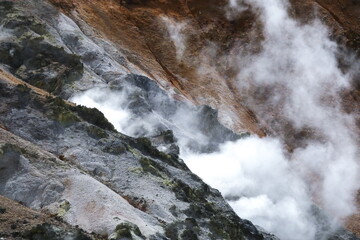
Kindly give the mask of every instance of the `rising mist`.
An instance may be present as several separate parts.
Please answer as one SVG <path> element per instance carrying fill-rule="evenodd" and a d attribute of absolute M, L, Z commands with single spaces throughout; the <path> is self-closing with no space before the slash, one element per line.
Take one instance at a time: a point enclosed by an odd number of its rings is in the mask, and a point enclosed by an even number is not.
<path fill-rule="evenodd" d="M 261 51 L 256 54 L 241 53 L 241 49 L 233 49 L 237 56 L 228 56 L 229 60 L 239 71 L 236 78 L 239 93 L 246 96 L 245 104 L 252 109 L 264 125 L 280 119 L 274 117 L 273 111 L 297 130 L 310 129 L 312 136 L 306 139 L 299 146 L 295 143 L 290 152 L 284 135 L 274 133 L 271 137 L 259 138 L 254 136 L 225 144 L 220 147 L 220 151 L 209 154 L 195 153 L 184 144 L 180 144 L 181 156 L 192 170 L 212 186 L 219 189 L 239 216 L 250 220 L 283 239 L 293 240 L 314 239 L 322 239 L 339 226 L 344 218 L 356 212 L 354 198 L 359 186 L 359 175 L 357 137 L 354 133 L 354 121 L 352 116 L 342 111 L 340 92 L 350 86 L 350 76 L 339 68 L 337 59 L 338 45 L 329 38 L 329 31 L 318 19 L 304 25 L 288 15 L 289 2 L 284 0 L 256 1 L 240 1 L 230 0 L 225 9 L 225 15 L 229 20 L 234 19 L 246 9 L 250 9 L 259 15 L 263 28 L 264 38 L 261 43 Z M 115 93 L 100 89 L 95 92 L 88 92 L 72 99 L 78 103 L 99 108 L 115 126 L 118 130 L 134 136 L 132 129 L 136 128 L 124 103 L 126 98 L 123 92 Z M 174 132 L 180 143 L 194 136 L 197 141 L 211 142 L 194 127 L 189 130 L 187 126 L 196 126 L 197 118 L 183 109 L 174 115 L 172 124 L 166 124 Z M 162 17 L 162 21 L 166 24 L 169 38 L 175 46 L 177 60 L 181 59 L 186 49 L 186 29 L 191 27 L 185 22 L 178 22 L 167 17 Z M 142 125 L 147 126 L 148 135 L 157 122 L 167 122 L 155 113 L 148 118 L 143 119 Z M 267 94 L 266 98 L 259 101 L 255 89 Z M 210 45 L 204 48 L 204 52 L 211 52 L 217 46 Z M 200 63 L 199 74 L 207 74 Z M 201 59 L 204 65 L 208 65 L 208 59 Z M 280 126 L 279 132 L 287 130 Z"/>

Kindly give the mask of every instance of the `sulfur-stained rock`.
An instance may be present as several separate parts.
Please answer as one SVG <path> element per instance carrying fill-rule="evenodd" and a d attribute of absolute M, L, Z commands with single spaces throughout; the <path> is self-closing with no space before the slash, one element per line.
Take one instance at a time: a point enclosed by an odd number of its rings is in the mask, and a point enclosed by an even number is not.
<path fill-rule="evenodd" d="M 0 41 L 0 54 L 2 57 L 0 62 L 11 67 L 11 71 L 17 76 L 23 80 L 52 93 L 60 94 L 64 85 L 69 84 L 81 78 L 83 71 L 83 66 L 78 56 L 70 53 L 66 52 L 64 48 L 52 43 L 49 27 L 40 19 L 34 16 L 31 16 L 22 11 L 19 11 L 12 1 L 3 1 L 0 4 L 4 7 L 0 8 L 2 31 L 9 34 L 4 36 Z"/>

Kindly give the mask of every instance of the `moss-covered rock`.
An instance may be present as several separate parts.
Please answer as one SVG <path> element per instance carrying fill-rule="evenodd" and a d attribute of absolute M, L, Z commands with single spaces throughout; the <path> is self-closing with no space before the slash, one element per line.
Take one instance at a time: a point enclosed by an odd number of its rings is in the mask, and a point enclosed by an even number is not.
<path fill-rule="evenodd" d="M 183 212 L 189 217 L 186 220 L 169 224 L 166 228 L 166 236 L 172 239 L 186 240 L 197 239 L 200 232 L 199 226 L 208 225 L 208 239 L 212 239 L 233 240 L 233 239 L 240 240 L 244 239 L 244 233 L 242 230 L 249 226 L 254 226 L 251 224 L 242 224 L 243 220 L 242 220 L 234 214 L 230 214 L 228 215 L 219 211 L 213 203 L 209 202 L 205 202 L 201 203 L 191 203 L 189 208 Z M 250 239 L 263 239 L 261 233 L 260 235 L 257 231 L 255 227 L 254 233 L 249 233 Z"/>
<path fill-rule="evenodd" d="M 166 178 L 166 177 L 168 174 L 166 169 L 159 164 L 155 162 L 155 161 L 148 158 L 142 157 L 139 161 L 140 164 L 144 172 L 149 173 L 155 176 L 162 178 Z"/>
<path fill-rule="evenodd" d="M 186 231 L 185 229 L 181 235 L 181 239 L 184 240 L 198 240 L 197 234 L 196 234 L 194 230 L 190 229 L 186 229 Z"/>
<path fill-rule="evenodd" d="M 59 227 L 54 226 L 46 223 L 42 224 L 40 224 L 28 231 L 23 234 L 23 238 L 25 239 L 34 240 L 65 240 L 63 239 L 72 240 L 92 240 L 88 236 L 81 231 L 79 230 L 65 230 Z"/>
<path fill-rule="evenodd" d="M 137 149 L 143 154 L 150 157 L 158 159 L 174 167 L 185 170 L 189 170 L 187 166 L 177 157 L 179 156 L 170 155 L 160 151 L 155 147 L 154 147 L 149 139 L 144 137 L 139 138 L 135 139 L 128 141 L 128 144 L 132 147 Z"/>
<path fill-rule="evenodd" d="M 230 240 L 237 239 L 241 240 L 244 239 L 244 235 L 241 229 L 240 223 L 240 219 L 238 218 L 232 219 L 234 218 L 224 216 L 222 215 L 214 215 L 210 220 L 210 228 L 211 232 L 209 235 L 210 239 L 217 239 Z"/>
<path fill-rule="evenodd" d="M 118 155 L 123 153 L 127 151 L 127 149 L 126 145 L 121 142 L 122 141 L 117 140 L 115 141 L 102 141 L 102 144 L 104 144 L 104 147 L 102 149 L 103 151 L 111 154 Z"/>
<path fill-rule="evenodd" d="M 217 211 L 215 207 L 209 202 L 204 202 L 200 203 L 191 203 L 188 209 L 183 212 L 189 217 L 196 218 L 196 219 L 205 218 L 209 218 L 215 214 L 217 213 Z"/>
<path fill-rule="evenodd" d="M 182 240 L 197 240 L 200 232 L 200 229 L 195 219 L 191 218 L 186 218 L 186 219 L 182 221 L 178 221 L 168 225 L 165 228 L 165 234 L 169 239 Z"/>
<path fill-rule="evenodd" d="M 58 108 L 54 108 L 53 111 L 53 113 L 55 120 L 62 124 L 62 125 L 67 126 L 77 122 L 80 122 L 80 120 L 73 112 L 66 110 L 68 109 Z"/>
<path fill-rule="evenodd" d="M 49 41 L 51 37 L 50 31 L 44 22 L 37 17 L 28 15 L 18 9 L 10 1 L 1 2 L 0 9 L 0 23 L 5 30 L 11 31 L 11 37 L 0 40 L 0 63 L 10 66 L 12 73 L 21 79 L 35 86 L 54 94 L 60 94 L 64 85 L 69 84 L 81 78 L 84 70 L 79 56 L 69 53 L 63 48 L 56 45 L 53 41 Z"/>
<path fill-rule="evenodd" d="M 49 107 L 48 116 L 61 124 L 66 127 L 77 122 L 80 122 L 81 120 L 74 112 L 70 110 L 69 105 L 65 103 L 65 101 L 58 97 L 54 98 L 52 97 L 48 97 L 47 100 L 47 107 Z"/>
<path fill-rule="evenodd" d="M 178 223 L 171 223 L 173 224 L 169 224 L 165 229 L 165 233 L 166 237 L 168 237 L 170 239 L 175 240 L 179 240 L 179 228 Z"/>
<path fill-rule="evenodd" d="M 86 128 L 86 132 L 87 132 L 89 136 L 95 139 L 99 139 L 106 138 L 109 136 L 107 132 L 102 129 L 96 126 L 91 125 Z"/>
<path fill-rule="evenodd" d="M 95 108 L 89 108 L 84 106 L 78 105 L 76 106 L 70 106 L 70 109 L 77 113 L 82 119 L 88 122 L 106 130 L 115 131 L 116 131 L 113 125 L 105 118 L 104 114 L 97 109 Z"/>
<path fill-rule="evenodd" d="M 23 80 L 35 86 L 54 94 L 60 94 L 64 85 L 69 84 L 81 78 L 83 71 L 83 67 L 79 57 L 75 55 L 67 53 L 63 48 L 53 46 L 44 41 L 43 37 L 29 37 L 21 41 L 16 60 L 20 66 L 12 65 L 14 69 L 13 73 Z"/>
<path fill-rule="evenodd" d="M 195 188 L 191 187 L 185 183 L 180 180 L 176 179 L 174 179 L 174 183 L 172 189 L 178 199 L 187 202 L 201 202 L 205 203 L 206 201 L 206 197 L 208 194 L 210 190 L 208 185 L 204 184 L 199 188 Z"/>
<path fill-rule="evenodd" d="M 107 120 L 102 112 L 95 108 L 90 108 L 83 106 L 75 106 L 65 102 L 64 100 L 58 97 L 47 96 L 45 107 L 49 109 L 48 115 L 60 123 L 66 126 L 70 125 L 77 122 L 85 121 L 96 126 L 86 128 L 87 133 L 92 135 L 92 137 L 96 137 L 100 138 L 108 136 L 104 130 L 116 131 L 111 123 Z"/>
<path fill-rule="evenodd" d="M 134 235 L 141 239 L 145 239 L 144 238 L 139 228 L 134 224 L 127 222 L 123 223 L 122 223 L 116 226 L 115 232 L 109 237 L 109 239 L 114 240 L 130 240 L 134 239 L 133 236 Z"/>

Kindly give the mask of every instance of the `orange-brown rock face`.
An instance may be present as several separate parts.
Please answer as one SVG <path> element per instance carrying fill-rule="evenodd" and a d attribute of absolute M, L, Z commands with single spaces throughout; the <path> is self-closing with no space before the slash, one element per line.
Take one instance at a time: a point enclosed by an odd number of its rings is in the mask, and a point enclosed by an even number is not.
<path fill-rule="evenodd" d="M 190 100 L 198 104 L 208 104 L 219 109 L 221 118 L 225 124 L 238 131 L 249 131 L 262 136 L 265 135 L 253 114 L 241 104 L 241 100 L 236 91 L 236 87 L 231 79 L 234 75 L 234 70 L 224 57 L 239 40 L 249 43 L 252 36 L 247 33 L 258 31 L 258 27 L 252 23 L 254 19 L 250 11 L 241 18 L 232 22 L 226 20 L 223 9 L 227 1 L 100 1 L 92 2 L 79 0 L 75 2 L 62 0 L 51 0 L 55 5 L 61 8 L 79 22 L 83 20 L 95 28 L 100 36 L 105 37 L 120 46 L 126 53 L 128 60 L 138 67 L 148 76 L 157 81 L 166 88 L 170 86 Z M 180 59 L 163 18 L 165 15 L 171 20 L 184 23 L 183 33 L 186 37 L 186 47 Z M 216 44 L 219 50 L 218 52 L 209 51 L 211 44 Z M 225 115 L 232 116 L 225 120 Z"/>
<path fill-rule="evenodd" d="M 164 88 L 173 87 L 182 95 L 198 104 L 208 104 L 218 109 L 222 122 L 237 131 L 248 131 L 264 137 L 264 128 L 268 129 L 274 127 L 269 123 L 259 123 L 252 111 L 252 106 L 247 106 L 237 91 L 237 84 L 233 79 L 238 70 L 236 64 L 230 61 L 230 56 L 238 53 L 233 51 L 235 46 L 243 52 L 253 53 L 259 50 L 260 43 L 262 39 L 262 26 L 255 14 L 248 10 L 242 12 L 241 17 L 230 21 L 226 18 L 225 9 L 227 1 L 206 1 L 184 0 L 169 1 L 165 0 L 133 1 L 101 1 L 93 1 L 79 0 L 74 2 L 65 0 L 49 0 L 69 14 L 79 23 L 85 21 L 96 29 L 98 35 L 106 38 L 119 45 L 126 53 L 127 59 L 152 79 L 158 81 Z M 335 38 L 354 50 L 358 50 L 360 33 L 359 14 L 360 8 L 359 4 L 353 1 L 309 1 L 292 1 L 294 15 L 304 20 L 312 18 L 317 10 L 323 21 L 333 29 Z M 174 25 L 176 35 L 180 33 L 184 45 L 182 51 L 174 42 L 168 28 L 170 23 Z M 269 132 L 275 134 L 279 129 L 275 128 Z"/>
<path fill-rule="evenodd" d="M 303 139 L 314 138 L 312 129 L 295 129 L 281 114 L 278 109 L 265 108 L 254 106 L 254 101 L 246 101 L 246 96 L 240 95 L 235 78 L 238 71 L 242 71 L 232 61 L 240 49 L 242 53 L 255 53 L 260 50 L 263 39 L 262 25 L 255 13 L 249 10 L 242 12 L 241 17 L 228 20 L 225 13 L 227 0 L 99 0 L 95 1 L 81 0 L 74 1 L 66 0 L 49 0 L 55 5 L 60 8 L 79 24 L 84 21 L 96 30 L 95 34 L 102 38 L 106 38 L 121 47 L 130 62 L 144 74 L 155 80 L 166 89 L 174 88 L 176 96 L 186 98 L 197 104 L 208 104 L 219 110 L 220 120 L 226 125 L 237 131 L 248 131 L 263 136 L 267 133 L 280 136 L 288 145 L 290 149 L 301 146 Z M 308 22 L 316 16 L 331 29 L 332 38 L 352 52 L 359 55 L 360 43 L 360 2 L 352 0 L 341 0 L 337 1 L 323 0 L 309 0 L 303 1 L 291 0 L 290 14 L 303 22 Z M 359 114 L 359 79 L 354 79 L 355 87 L 350 93 L 344 93 L 344 104 L 347 111 Z M 260 95 L 254 99 L 257 105 L 266 104 L 266 97 L 271 89 L 255 89 L 250 92 L 255 95 L 260 91 Z M 359 232 L 358 216 L 353 216 L 347 225 L 353 232 Z M 271 120 L 267 118 L 263 119 L 264 115 L 271 116 Z"/>

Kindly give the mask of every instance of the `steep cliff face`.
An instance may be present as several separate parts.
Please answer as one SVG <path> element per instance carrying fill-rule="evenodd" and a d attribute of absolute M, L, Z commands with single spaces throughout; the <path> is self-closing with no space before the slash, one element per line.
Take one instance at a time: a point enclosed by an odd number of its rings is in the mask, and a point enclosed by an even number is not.
<path fill-rule="evenodd" d="M 93 26 L 105 36 L 122 47 L 131 50 L 129 60 L 151 75 L 166 88 L 169 84 L 196 103 L 208 104 L 220 110 L 220 117 L 226 125 L 237 131 L 248 131 L 264 136 L 262 129 L 266 127 L 268 131 L 275 127 L 274 133 L 280 131 L 275 126 L 262 122 L 262 126 L 256 121 L 256 117 L 251 113 L 253 106 L 243 99 L 247 96 L 239 95 L 234 77 L 239 69 L 238 65 L 231 60 L 231 56 L 236 56 L 240 51 L 249 54 L 260 51 L 261 43 L 264 39 L 261 22 L 256 13 L 249 8 L 241 12 L 240 16 L 235 18 L 236 10 L 230 10 L 226 13 L 228 7 L 228 1 L 146 1 L 142 2 L 124 1 L 99 1 L 95 4 L 84 1 L 73 3 L 61 0 L 54 0 L 53 3 L 68 13 L 76 20 L 84 19 L 89 25 Z M 333 38 L 356 52 L 359 48 L 359 29 L 358 4 L 351 1 L 338 2 L 324 1 L 293 1 L 292 9 L 294 16 L 305 21 L 310 21 L 318 15 L 333 31 Z M 140 61 L 142 55 L 148 61 Z M 137 53 L 141 56 L 132 56 Z M 174 38 L 178 38 L 177 43 Z"/>
<path fill-rule="evenodd" d="M 237 1 L 167 0 L 132 1 L 106 0 L 91 1 L 41 0 L 20 1 L 0 1 L 0 190 L 0 194 L 38 210 L 48 211 L 69 224 L 99 235 L 79 233 L 62 223 L 55 223 L 51 226 L 39 225 L 34 231 L 56 235 L 60 239 L 62 234 L 85 234 L 79 239 L 278 239 L 235 213 L 218 191 L 212 188 L 191 172 L 179 156 L 179 147 L 198 153 L 209 153 L 219 150 L 219 144 L 247 137 L 247 132 L 263 137 L 267 135 L 278 136 L 284 142 L 290 155 L 309 145 L 308 139 L 324 142 L 328 136 L 311 125 L 299 126 L 281 110 L 287 107 L 270 96 L 285 98 L 287 85 L 282 82 L 267 86 L 255 84 L 244 89 L 238 85 L 257 75 L 253 71 L 245 78 L 240 77 L 247 64 L 241 58 L 255 62 L 259 60 L 253 56 L 267 50 L 268 36 L 266 22 L 261 17 L 263 9 L 260 3 L 257 8 L 248 1 L 239 5 Z M 297 27 L 319 18 L 330 27 L 330 37 L 338 42 L 342 51 L 336 52 L 339 68 L 345 73 L 350 72 L 353 87 L 342 91 L 342 109 L 358 118 L 359 108 L 358 72 L 353 70 L 359 51 L 359 4 L 353 1 L 308 1 L 292 1 L 288 15 L 300 23 Z M 346 230 L 331 231 L 325 216 L 318 212 L 316 216 L 316 236 L 323 239 L 358 239 Z M 98 110 L 75 105 L 68 100 L 103 108 L 105 115 L 116 117 L 109 122 Z M 359 227 L 355 214 L 347 226 L 355 233 Z M 0 237 L 19 237 L 3 229 Z M 299 36 L 285 31 L 284 39 L 295 39 Z M 313 174 L 313 183 L 324 177 Z M 25 231 L 17 234 L 31 239 Z M 329 93 L 329 103 L 337 107 Z M 276 71 L 284 73 L 282 64 Z M 237 200 L 243 195 L 228 197 Z M 308 32 L 313 33 L 314 29 L 311 24 Z M 276 91 L 283 91 L 284 95 L 277 95 Z M 56 226 L 63 230 L 50 230 Z M 122 124 L 126 120 L 126 130 Z"/>
<path fill-rule="evenodd" d="M 172 88 L 195 103 L 200 104 L 207 104 L 219 109 L 220 116 L 225 124 L 239 131 L 249 131 L 263 135 L 256 123 L 255 119 L 246 108 L 242 106 L 232 83 L 227 80 L 221 73 L 225 71 L 231 71 L 221 59 L 213 59 L 213 63 L 202 60 L 210 56 L 205 47 L 213 41 L 222 44 L 220 50 L 225 54 L 229 51 L 237 36 L 245 33 L 251 27 L 253 18 L 247 17 L 236 22 L 230 23 L 225 19 L 221 7 L 225 5 L 226 1 L 197 2 L 173 1 L 148 1 L 144 2 L 118 1 L 99 1 L 95 4 L 87 1 L 79 1 L 72 3 L 65 1 L 52 1 L 55 5 L 61 8 L 72 16 L 74 20 L 82 26 L 82 21 L 97 29 L 98 33 L 107 38 L 119 46 L 130 62 L 137 66 L 149 76 L 157 81 L 166 88 Z M 168 31 L 166 20 L 171 22 L 176 27 L 177 22 L 183 22 L 183 28 L 178 30 L 189 42 L 184 50 L 179 50 L 176 42 L 171 41 L 171 35 Z M 199 73 L 198 67 L 204 68 L 205 74 Z M 234 37 L 228 34 L 234 32 Z M 224 69 L 218 73 L 218 68 Z M 247 33 L 245 38 L 251 37 Z M 206 91 L 201 90 L 206 86 Z"/>
<path fill-rule="evenodd" d="M 47 211 L 70 224 L 99 235 L 80 239 L 96 239 L 102 237 L 112 239 L 267 239 L 276 239 L 275 237 L 262 232 L 249 222 L 240 219 L 223 199 L 218 191 L 209 187 L 193 174 L 176 154 L 167 154 L 156 149 L 147 138 L 134 139 L 116 132 L 113 127 L 98 110 L 70 104 L 61 99 L 30 86 L 6 73 L 1 73 L 1 112 L 0 157 L 1 181 L 0 190 L 1 194 L 35 209 Z M 52 225 L 40 225 L 41 221 L 29 232 L 22 230 L 14 235 L 4 228 L 0 235 L 9 239 L 20 237 L 33 240 L 36 234 L 44 234 L 43 239 L 62 239 L 71 234 L 56 227 L 54 231 Z M 1 206 L 8 207 L 2 201 Z"/>

